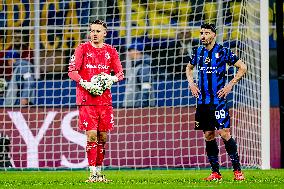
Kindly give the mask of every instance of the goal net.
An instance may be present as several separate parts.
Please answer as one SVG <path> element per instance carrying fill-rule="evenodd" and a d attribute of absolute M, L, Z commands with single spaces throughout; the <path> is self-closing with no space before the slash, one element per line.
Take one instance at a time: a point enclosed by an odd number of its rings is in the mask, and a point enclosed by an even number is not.
<path fill-rule="evenodd" d="M 106 20 L 109 29 L 106 42 L 114 46 L 119 53 L 125 73 L 126 79 L 112 87 L 115 128 L 109 135 L 104 166 L 110 168 L 200 168 L 209 167 L 205 150 L 205 144 L 202 131 L 194 131 L 194 117 L 196 101 L 189 90 L 185 75 L 185 69 L 193 48 L 199 45 L 199 37 L 200 25 L 205 22 L 216 23 L 218 42 L 232 49 L 248 65 L 248 72 L 228 97 L 230 108 L 232 135 L 236 138 L 242 166 L 249 167 L 262 167 L 261 103 L 261 57 L 259 0 L 241 0 L 229 1 L 209 0 L 205 1 L 193 0 L 174 1 L 166 0 L 159 1 L 151 0 L 64 0 L 39 1 L 38 5 L 29 0 L 7 0 L 0 3 L 0 57 L 1 97 L 0 117 L 1 123 L 0 132 L 1 136 L 0 161 L 4 162 L 3 167 L 26 168 L 84 168 L 88 165 L 85 152 L 86 136 L 77 128 L 78 112 L 75 102 L 75 83 L 68 78 L 67 71 L 69 59 L 78 45 L 88 40 L 88 23 L 96 19 Z M 7 57 L 9 53 L 19 57 L 32 74 L 22 74 L 16 66 L 10 67 Z M 227 155 L 222 141 L 218 139 L 220 146 L 220 162 L 222 167 L 231 167 L 231 162 Z M 31 105 L 22 105 L 20 100 L 27 94 L 36 96 L 29 98 Z M 133 48 L 142 56 L 141 60 L 135 63 L 133 59 Z M 236 72 L 235 68 L 228 67 L 227 77 L 229 81 Z M 22 87 L 28 85 L 28 89 Z"/>

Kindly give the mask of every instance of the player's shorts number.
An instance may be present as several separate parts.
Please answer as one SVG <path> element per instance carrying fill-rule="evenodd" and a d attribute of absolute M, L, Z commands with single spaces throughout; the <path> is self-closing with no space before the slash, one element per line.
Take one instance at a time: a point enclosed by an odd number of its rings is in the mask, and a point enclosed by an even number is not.
<path fill-rule="evenodd" d="M 226 112 L 222 109 L 218 111 L 215 111 L 215 117 L 216 119 L 225 118 L 226 116 Z"/>
<path fill-rule="evenodd" d="M 110 123 L 113 124 L 114 122 L 114 117 L 112 113 L 111 115 L 111 119 Z"/>

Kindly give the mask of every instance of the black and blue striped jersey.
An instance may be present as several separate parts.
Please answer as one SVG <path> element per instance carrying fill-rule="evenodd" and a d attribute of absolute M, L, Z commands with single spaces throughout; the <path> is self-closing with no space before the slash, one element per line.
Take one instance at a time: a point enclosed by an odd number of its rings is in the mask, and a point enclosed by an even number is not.
<path fill-rule="evenodd" d="M 214 47 L 209 51 L 204 46 L 200 46 L 196 49 L 194 51 L 191 58 L 190 63 L 191 64 L 197 67 L 198 73 L 198 86 L 200 90 L 201 94 L 198 99 L 198 104 L 220 104 L 226 100 L 223 98 L 218 98 L 217 92 L 226 85 L 226 64 L 230 65 L 234 65 L 239 59 L 230 49 L 216 43 L 215 43 Z"/>

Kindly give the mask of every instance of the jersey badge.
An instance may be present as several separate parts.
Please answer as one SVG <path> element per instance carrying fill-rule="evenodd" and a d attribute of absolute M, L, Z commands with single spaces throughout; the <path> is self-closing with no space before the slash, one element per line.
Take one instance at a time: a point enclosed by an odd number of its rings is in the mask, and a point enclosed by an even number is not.
<path fill-rule="evenodd" d="M 211 61 L 209 57 L 206 57 L 205 62 L 205 64 L 207 64 Z"/>
<path fill-rule="evenodd" d="M 110 56 L 108 52 L 105 53 L 105 58 L 109 60 L 110 58 Z"/>

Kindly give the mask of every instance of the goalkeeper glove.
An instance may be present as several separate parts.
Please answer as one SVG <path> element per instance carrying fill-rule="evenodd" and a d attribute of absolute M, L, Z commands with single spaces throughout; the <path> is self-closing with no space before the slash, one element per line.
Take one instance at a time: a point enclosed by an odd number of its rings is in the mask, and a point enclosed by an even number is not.
<path fill-rule="evenodd" d="M 83 80 L 82 78 L 79 83 L 81 86 L 93 95 L 102 95 L 104 90 L 103 89 L 100 85 L 92 83 L 93 82 L 88 82 Z"/>
<path fill-rule="evenodd" d="M 118 81 L 118 77 L 116 76 L 112 76 L 106 73 L 102 72 L 101 74 L 105 76 L 110 80 L 113 82 L 117 82 Z"/>
<path fill-rule="evenodd" d="M 119 79 L 115 76 L 110 76 L 112 75 L 109 76 L 110 80 L 114 81 L 112 82 L 117 82 L 118 80 Z"/>
<path fill-rule="evenodd" d="M 88 82 L 82 79 L 80 79 L 79 83 L 84 89 L 89 90 L 91 89 L 92 85 L 92 83 L 90 82 Z"/>
<path fill-rule="evenodd" d="M 102 89 L 103 91 L 107 89 L 111 89 L 111 87 L 113 83 L 114 82 L 110 79 L 108 74 L 97 74 L 99 75 L 95 75 L 91 78 L 91 82 L 96 85 L 99 85 Z"/>

